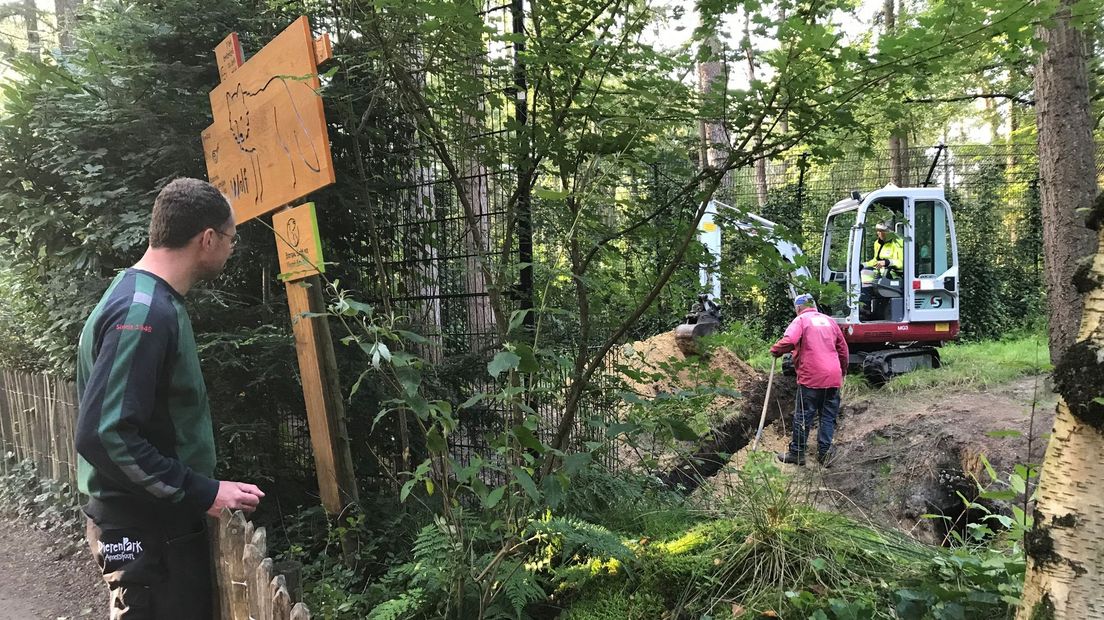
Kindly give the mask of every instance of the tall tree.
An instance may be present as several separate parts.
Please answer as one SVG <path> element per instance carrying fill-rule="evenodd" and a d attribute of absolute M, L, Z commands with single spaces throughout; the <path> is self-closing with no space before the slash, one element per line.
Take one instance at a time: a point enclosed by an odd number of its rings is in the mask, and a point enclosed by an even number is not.
<path fill-rule="evenodd" d="M 74 46 L 73 32 L 77 13 L 83 5 L 83 0 L 55 0 L 55 10 L 57 23 L 59 46 L 64 50 L 71 50 Z"/>
<path fill-rule="evenodd" d="M 27 52 L 33 56 L 37 57 L 40 52 L 41 41 L 38 23 L 38 11 L 34 0 L 23 0 L 24 15 L 24 19 L 27 41 Z"/>
<path fill-rule="evenodd" d="M 1071 280 L 1080 260 L 1092 254 L 1096 244 L 1094 236 L 1080 224 L 1096 193 L 1096 170 L 1085 53 L 1085 38 L 1070 17 L 1075 0 L 1062 0 L 1053 24 L 1040 28 L 1039 38 L 1047 46 L 1035 68 L 1035 84 L 1046 281 L 1049 312 L 1049 337 L 1051 360 L 1057 364 L 1074 341 L 1083 303 Z"/>
<path fill-rule="evenodd" d="M 891 130 L 888 144 L 891 164 L 891 181 L 898 186 L 905 186 L 909 184 L 908 173 L 909 166 L 908 157 L 908 126 L 902 121 L 894 126 Z M 895 0 L 884 0 L 885 33 L 890 36 L 896 29 L 896 23 L 900 13 L 895 6 Z"/>
<path fill-rule="evenodd" d="M 1104 391 L 1099 382 L 1104 372 L 1104 210 L 1103 197 L 1097 200 L 1091 224 L 1097 229 L 1098 249 L 1091 265 L 1081 269 L 1074 278 L 1076 287 L 1086 294 L 1078 339 L 1069 346 L 1054 371 L 1055 384 L 1061 397 L 1043 466 L 1035 513 L 1035 526 L 1027 545 L 1028 564 L 1024 592 L 1017 620 L 1093 618 L 1104 618 L 1104 601 L 1100 594 L 1104 589 L 1104 511 L 1098 482 L 1104 478 Z"/>
<path fill-rule="evenodd" d="M 743 49 L 747 64 L 747 74 L 749 83 L 753 89 L 757 78 L 755 53 L 751 41 L 751 16 L 750 12 L 745 11 Z M 758 206 L 760 210 L 766 205 L 768 197 L 767 168 L 767 160 L 764 156 L 755 160 L 754 168 L 755 172 L 755 183 Z M 762 130 L 756 134 L 755 140 L 756 148 L 761 149 L 763 142 Z"/>

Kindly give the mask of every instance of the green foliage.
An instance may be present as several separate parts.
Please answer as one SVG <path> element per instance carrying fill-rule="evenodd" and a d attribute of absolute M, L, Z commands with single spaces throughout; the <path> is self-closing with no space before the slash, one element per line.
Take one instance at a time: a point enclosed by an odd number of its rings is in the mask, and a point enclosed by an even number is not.
<path fill-rule="evenodd" d="M 75 547 L 83 541 L 83 525 L 85 520 L 80 506 L 81 502 L 78 493 L 67 485 L 43 476 L 31 460 L 17 461 L 13 452 L 7 451 L 2 456 L 0 474 L 0 513 L 31 524 L 40 529 L 57 531 L 61 540 Z"/>
<path fill-rule="evenodd" d="M 583 596 L 560 616 L 565 620 L 650 620 L 663 617 L 665 610 L 662 598 L 657 594 L 644 591 L 627 592 L 623 591 L 608 592 L 597 590 L 590 596 Z"/>
<path fill-rule="evenodd" d="M 1008 338 L 996 341 L 955 343 L 944 346 L 940 351 L 942 368 L 933 370 L 920 370 L 895 377 L 879 389 L 893 393 L 902 393 L 934 387 L 945 389 L 952 387 L 983 389 L 988 386 L 999 384 L 1024 376 L 1046 372 L 1050 369 L 1047 341 L 1045 335 L 1037 331 L 1011 333 Z M 845 397 L 871 393 L 872 389 L 856 381 L 849 381 L 845 387 Z"/>
<path fill-rule="evenodd" d="M 657 607 L 706 613 L 729 587 L 780 609 L 805 605 L 813 586 L 859 593 L 825 610 L 861 614 L 887 599 L 870 575 L 912 572 L 914 547 L 802 506 L 786 493 L 786 481 L 762 462 L 748 468 L 744 502 L 717 512 L 727 525 L 706 525 L 650 482 L 594 473 L 611 437 L 646 435 L 663 448 L 695 439 L 710 426 L 705 405 L 726 394 L 724 386 L 669 393 L 612 422 L 587 413 L 608 354 L 617 340 L 669 329 L 699 286 L 695 265 L 706 257 L 692 240 L 701 208 L 722 176 L 697 162 L 700 119 L 724 119 L 734 146 L 721 166 L 732 170 L 800 144 L 819 162 L 870 143 L 888 125 L 926 118 L 901 103 L 973 62 L 978 47 L 1009 58 L 1030 49 L 1032 26 L 1052 9 L 1051 3 L 937 2 L 876 42 L 845 37 L 835 20 L 846 1 L 808 4 L 703 2 L 693 47 L 719 36 L 727 17 L 750 12 L 764 77 L 745 88 L 721 88 L 701 96 L 685 77 L 696 69 L 693 54 L 650 45 L 645 34 L 674 16 L 648 3 L 564 3 L 528 12 L 525 37 L 497 27 L 473 4 L 428 0 L 335 4 L 169 0 L 92 2 L 73 51 L 41 60 L 18 58 L 0 96 L 0 304 L 0 362 L 70 373 L 76 331 L 111 276 L 141 254 L 151 198 L 170 175 L 203 176 L 199 133 L 208 124 L 207 95 L 218 79 L 210 50 L 233 29 L 253 51 L 302 10 L 335 34 L 337 57 L 323 88 L 338 183 L 317 196 L 327 206 L 322 231 L 336 264 L 330 319 L 344 325 L 338 363 L 348 393 L 349 429 L 357 471 L 373 484 L 362 505 L 395 495 L 375 519 L 346 514 L 344 523 L 318 525 L 317 513 L 288 527 L 308 530 L 285 553 L 305 560 L 309 603 L 324 617 L 525 617 L 566 584 L 593 615 L 654 617 Z M 253 225 L 222 282 L 193 296 L 194 314 L 220 430 L 220 469 L 275 484 L 306 465 L 279 463 L 280 445 L 302 439 L 282 422 L 300 402 L 286 314 L 267 282 L 275 261 L 268 230 Z M 503 178 L 492 239 L 462 247 L 481 256 L 431 282 L 413 267 L 386 274 L 380 262 L 425 263 L 429 252 L 455 253 L 445 231 L 381 233 L 377 220 L 441 219 L 444 204 L 462 201 L 469 212 L 485 210 L 464 180 L 477 166 Z M 778 261 L 761 262 L 763 245 L 747 239 L 733 246 L 742 307 L 774 332 L 791 314 L 781 303 Z M 487 295 L 496 333 L 492 342 L 468 340 L 472 321 L 424 326 L 425 317 L 391 303 L 442 285 L 464 289 L 456 297 Z M 523 218 L 533 225 L 535 296 L 532 330 L 513 320 L 520 266 L 513 235 Z M 765 209 L 799 241 L 809 206 L 793 185 L 771 197 Z M 981 334 L 992 333 L 1011 310 L 981 304 L 968 309 Z M 979 277 L 1000 276 L 983 239 L 966 237 Z M 718 382 L 690 364 L 640 370 L 642 380 L 694 372 L 702 383 Z M 523 39 L 528 89 L 514 93 L 514 47 Z M 999 279 L 971 281 L 975 301 L 1006 295 Z M 448 449 L 457 437 L 486 440 L 481 454 L 459 456 Z M 405 192 L 423 168 L 433 168 L 432 188 L 412 200 Z M 975 231 L 993 223 L 994 197 L 977 199 Z M 559 409 L 554 426 L 536 411 L 543 402 Z M 602 582 L 617 593 L 608 605 L 593 596 Z M 661 595 L 625 586 L 630 572 Z M 362 543 L 354 557 L 338 550 L 350 536 Z M 462 226 L 473 235 L 484 228 L 467 213 Z M 487 285 L 469 286 L 477 262 Z M 585 426 L 590 434 L 573 443 L 568 431 Z M 1026 281 L 1014 295 L 1028 301 L 1033 281 Z M 625 543 L 623 534 L 664 541 Z M 531 121 L 520 123 L 519 100 Z"/>
<path fill-rule="evenodd" d="M 581 471 L 573 477 L 561 507 L 563 513 L 591 523 L 600 523 L 611 530 L 627 536 L 662 538 L 683 530 L 703 516 L 686 502 L 684 497 L 658 482 L 654 477 L 630 472 L 611 473 L 595 466 Z"/>
<path fill-rule="evenodd" d="M 876 530 L 830 513 L 822 513 L 797 500 L 792 480 L 783 475 L 768 454 L 750 460 L 740 474 L 741 486 L 731 499 L 715 507 L 712 517 L 657 540 L 642 539 L 637 546 L 636 581 L 606 572 L 594 572 L 588 580 L 571 582 L 575 593 L 564 617 L 607 618 L 609 613 L 641 618 L 641 606 L 655 617 L 683 617 L 754 618 L 769 610 L 780 616 L 833 619 L 1010 617 L 1015 611 L 1023 578 L 1024 556 L 1017 546 L 1001 551 L 975 546 L 949 550 L 926 546 L 898 534 Z"/>

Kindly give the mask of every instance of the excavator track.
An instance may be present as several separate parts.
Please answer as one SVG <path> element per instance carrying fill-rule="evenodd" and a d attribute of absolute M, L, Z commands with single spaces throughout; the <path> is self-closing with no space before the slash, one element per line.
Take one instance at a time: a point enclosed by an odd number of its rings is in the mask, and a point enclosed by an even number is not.
<path fill-rule="evenodd" d="M 864 375 L 872 385 L 882 385 L 894 376 L 920 369 L 941 367 L 939 352 L 935 347 L 910 347 L 912 348 L 890 349 L 873 352 L 866 355 L 862 363 L 862 370 Z"/>

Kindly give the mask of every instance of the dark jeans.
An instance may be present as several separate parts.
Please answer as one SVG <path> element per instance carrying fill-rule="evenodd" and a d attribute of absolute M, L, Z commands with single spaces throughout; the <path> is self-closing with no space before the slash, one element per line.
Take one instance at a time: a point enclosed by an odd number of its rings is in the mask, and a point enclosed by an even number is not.
<path fill-rule="evenodd" d="M 209 545 L 205 520 L 201 517 L 181 517 L 177 514 L 135 517 L 134 513 L 112 508 L 105 509 L 102 502 L 91 509 L 87 505 L 85 510 L 89 515 L 86 528 L 86 536 L 94 558 L 110 590 L 110 620 L 208 620 L 212 618 L 211 566 Z"/>
<path fill-rule="evenodd" d="M 818 426 L 817 444 L 819 455 L 827 455 L 832 444 L 840 403 L 840 388 L 810 388 L 799 385 L 796 400 L 792 438 L 789 449 L 791 454 L 805 455 L 810 425 L 816 422 Z"/>

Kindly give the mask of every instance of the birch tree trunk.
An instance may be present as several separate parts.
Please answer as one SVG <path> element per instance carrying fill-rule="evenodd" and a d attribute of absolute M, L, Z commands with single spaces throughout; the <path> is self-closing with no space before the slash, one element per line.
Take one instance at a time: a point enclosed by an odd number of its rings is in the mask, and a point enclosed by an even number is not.
<path fill-rule="evenodd" d="M 1091 265 L 1081 269 L 1074 277 L 1077 288 L 1086 294 L 1078 341 L 1070 346 L 1054 370 L 1055 385 L 1061 397 L 1042 469 L 1035 513 L 1035 527 L 1029 537 L 1027 547 L 1028 567 L 1018 620 L 1104 618 L 1104 492 L 1099 485 L 1104 478 L 1104 401 L 1099 400 L 1104 393 L 1104 257 L 1104 197 L 1097 200 L 1093 219 L 1100 245 Z"/>
<path fill-rule="evenodd" d="M 481 158 L 483 157 L 477 136 L 485 130 L 485 104 L 481 96 L 475 103 L 472 111 L 462 111 L 462 123 L 468 133 L 460 168 L 462 175 L 461 184 L 465 195 L 474 212 L 476 230 L 465 220 L 466 230 L 464 236 L 465 257 L 464 262 L 464 287 L 466 296 L 467 330 L 466 336 L 471 353 L 478 353 L 493 345 L 496 319 L 489 295 L 487 277 L 480 259 L 480 255 L 490 257 L 488 253 L 494 244 L 490 239 L 491 227 L 489 201 L 489 173 Z M 484 57 L 480 54 L 470 65 L 471 79 L 479 83 L 485 80 L 481 63 Z M 483 248 L 479 244 L 480 238 L 483 242 Z"/>
<path fill-rule="evenodd" d="M 1062 0 L 1053 27 L 1040 29 L 1039 37 L 1047 45 L 1035 68 L 1035 84 L 1045 267 L 1049 320 L 1049 337 L 1051 361 L 1057 363 L 1074 341 L 1082 309 L 1082 300 L 1072 284 L 1072 276 L 1082 258 L 1094 254 L 1095 237 L 1081 225 L 1082 215 L 1092 204 L 1096 191 L 1096 176 L 1084 38 L 1070 21 L 1070 12 L 1075 0 Z"/>

